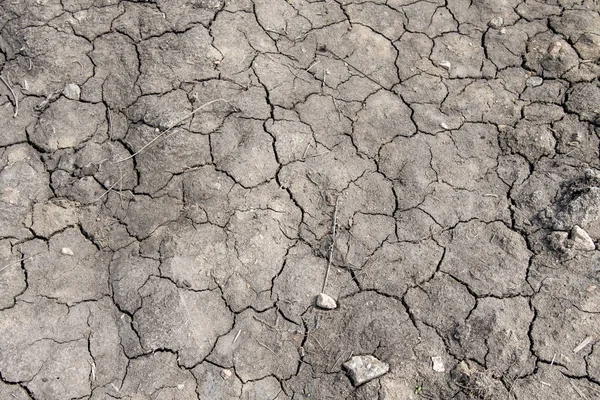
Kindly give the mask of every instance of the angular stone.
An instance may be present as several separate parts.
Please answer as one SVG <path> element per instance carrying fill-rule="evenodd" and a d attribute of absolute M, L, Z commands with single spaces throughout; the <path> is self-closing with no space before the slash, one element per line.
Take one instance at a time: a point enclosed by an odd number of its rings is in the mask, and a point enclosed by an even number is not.
<path fill-rule="evenodd" d="M 573 248 L 578 250 L 591 251 L 595 250 L 595 245 L 593 241 L 586 231 L 577 225 L 575 225 L 570 232 L 570 239 L 573 240 Z"/>
<path fill-rule="evenodd" d="M 451 66 L 451 62 L 447 60 L 443 60 L 438 64 L 443 68 L 450 70 Z"/>
<path fill-rule="evenodd" d="M 433 356 L 432 358 L 431 356 L 432 364 L 432 368 L 435 372 L 439 372 L 441 373 L 445 372 L 445 367 L 443 363 L 443 358 L 440 356 Z"/>
<path fill-rule="evenodd" d="M 61 254 L 70 256 L 74 256 L 73 250 L 67 247 L 63 247 L 61 250 Z"/>
<path fill-rule="evenodd" d="M 355 356 L 343 364 L 343 368 L 347 370 L 347 373 L 351 380 L 354 386 L 359 386 L 365 383 L 382 376 L 389 371 L 389 365 L 370 355 L 366 355 L 362 356 Z"/>
<path fill-rule="evenodd" d="M 321 308 L 331 310 L 336 308 L 337 307 L 337 303 L 336 302 L 333 298 L 328 295 L 324 293 L 321 293 L 317 296 L 316 301 L 316 305 Z"/>
<path fill-rule="evenodd" d="M 498 29 L 502 27 L 504 22 L 503 18 L 501 17 L 496 17 L 489 21 L 488 25 L 493 28 Z"/>

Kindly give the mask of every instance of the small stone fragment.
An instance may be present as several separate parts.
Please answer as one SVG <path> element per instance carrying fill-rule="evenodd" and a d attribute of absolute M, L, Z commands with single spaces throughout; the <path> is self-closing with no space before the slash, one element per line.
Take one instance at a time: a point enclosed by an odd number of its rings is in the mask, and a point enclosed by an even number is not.
<path fill-rule="evenodd" d="M 547 51 L 548 51 L 548 54 L 552 57 L 556 57 L 560 52 L 563 46 L 562 43 L 558 42 L 554 42 L 550 44 Z"/>
<path fill-rule="evenodd" d="M 80 87 L 76 84 L 72 83 L 70 83 L 65 86 L 63 93 L 68 99 L 75 100 L 79 100 L 80 98 L 81 91 Z"/>
<path fill-rule="evenodd" d="M 450 128 L 449 127 L 445 122 L 443 122 L 440 124 L 441 128 L 446 129 L 446 130 Z"/>
<path fill-rule="evenodd" d="M 570 238 L 573 242 L 573 248 L 578 250 L 591 251 L 595 250 L 595 245 L 593 241 L 586 231 L 576 225 L 571 229 Z"/>
<path fill-rule="evenodd" d="M 543 81 L 543 80 L 541 77 L 537 76 L 533 76 L 529 78 L 528 78 L 526 82 L 527 85 L 531 87 L 536 87 L 542 85 Z"/>
<path fill-rule="evenodd" d="M 584 172 L 584 176 L 589 179 L 591 179 L 599 176 L 598 171 L 595 170 L 590 168 L 591 169 L 586 169 Z"/>
<path fill-rule="evenodd" d="M 431 357 L 433 365 L 433 367 L 432 367 L 435 372 L 439 372 L 441 373 L 445 372 L 445 367 L 443 363 L 443 360 L 441 356 L 434 356 L 432 357 Z"/>
<path fill-rule="evenodd" d="M 329 310 L 336 309 L 337 305 L 336 301 L 330 296 L 324 293 L 321 293 L 317 296 L 316 301 L 316 305 L 321 308 Z"/>
<path fill-rule="evenodd" d="M 451 66 L 451 65 L 450 61 L 446 60 L 442 60 L 439 64 L 439 66 L 446 69 L 446 70 L 450 70 Z"/>
<path fill-rule="evenodd" d="M 232 375 L 232 374 L 231 370 L 227 369 L 222 369 L 220 373 L 220 374 L 224 381 L 225 380 L 229 379 Z"/>
<path fill-rule="evenodd" d="M 496 17 L 489 21 L 488 25 L 493 28 L 498 29 L 502 27 L 503 23 L 504 22 L 502 17 Z"/>
<path fill-rule="evenodd" d="M 364 355 L 362 356 L 354 356 L 349 361 L 345 362 L 342 366 L 346 371 L 354 386 L 359 386 L 365 383 L 382 376 L 389 371 L 389 365 L 370 355 Z"/>
<path fill-rule="evenodd" d="M 69 256 L 74 256 L 73 250 L 67 247 L 65 247 L 61 249 L 61 254 Z"/>

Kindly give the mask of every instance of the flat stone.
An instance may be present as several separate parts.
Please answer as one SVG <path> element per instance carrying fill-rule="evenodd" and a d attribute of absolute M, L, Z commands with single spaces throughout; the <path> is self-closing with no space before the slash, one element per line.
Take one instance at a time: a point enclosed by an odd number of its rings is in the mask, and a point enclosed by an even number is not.
<path fill-rule="evenodd" d="M 70 83 L 65 86 L 63 93 L 68 99 L 74 100 L 78 100 L 80 99 L 81 91 L 80 87 L 76 84 L 72 83 Z"/>
<path fill-rule="evenodd" d="M 450 61 L 446 60 L 442 60 L 439 64 L 439 66 L 447 70 L 450 70 L 451 66 L 451 65 Z"/>
<path fill-rule="evenodd" d="M 353 357 L 342 365 L 346 371 L 354 386 L 359 386 L 365 383 L 382 376 L 389 371 L 389 365 L 370 355 L 365 355 L 361 356 L 355 356 Z"/>
<path fill-rule="evenodd" d="M 542 85 L 543 81 L 543 80 L 541 77 L 537 76 L 533 76 L 529 78 L 528 78 L 526 82 L 527 85 L 531 87 L 536 87 Z"/>
<path fill-rule="evenodd" d="M 69 256 L 74 256 L 73 250 L 67 247 L 63 247 L 61 250 L 61 254 Z"/>
<path fill-rule="evenodd" d="M 335 300 L 330 296 L 324 293 L 321 293 L 317 296 L 316 301 L 316 305 L 321 308 L 331 310 L 336 308 L 337 304 Z"/>
<path fill-rule="evenodd" d="M 577 225 L 575 225 L 571 230 L 570 234 L 570 238 L 573 242 L 573 248 L 575 249 L 587 251 L 592 251 L 596 249 L 596 247 L 593 241 L 586 231 Z"/>
<path fill-rule="evenodd" d="M 431 356 L 432 364 L 433 362 L 432 368 L 435 372 L 439 372 L 441 373 L 445 372 L 445 367 L 443 363 L 443 360 L 441 356 L 433 356 L 432 358 Z"/>

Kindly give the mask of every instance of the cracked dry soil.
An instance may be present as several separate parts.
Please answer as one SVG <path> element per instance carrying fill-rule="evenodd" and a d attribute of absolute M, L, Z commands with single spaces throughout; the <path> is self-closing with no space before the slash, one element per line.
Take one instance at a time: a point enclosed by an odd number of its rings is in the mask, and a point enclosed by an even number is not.
<path fill-rule="evenodd" d="M 599 113 L 600 109 L 600 5 L 594 0 L 154 0 L 2 0 L 0 6 L 0 399 L 262 399 L 519 399 L 600 399 L 600 252 L 594 248 L 600 237 Z M 355 388 L 341 366 L 354 355 L 371 355 L 389 365 L 388 374 Z M 321 291 L 337 300 L 336 310 L 321 310 L 313 302 Z"/>

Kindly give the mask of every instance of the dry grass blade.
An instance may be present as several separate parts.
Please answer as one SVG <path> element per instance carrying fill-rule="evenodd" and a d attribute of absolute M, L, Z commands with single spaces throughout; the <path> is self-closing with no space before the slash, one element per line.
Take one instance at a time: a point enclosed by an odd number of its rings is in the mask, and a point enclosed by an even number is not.
<path fill-rule="evenodd" d="M 135 157 L 143 151 L 165 135 L 180 124 L 188 119 L 192 117 L 198 112 L 203 109 L 215 103 L 220 102 L 230 103 L 227 100 L 220 98 L 205 103 L 192 111 L 192 112 L 188 114 L 174 123 L 169 127 L 149 142 L 143 146 L 137 151 L 131 155 L 122 159 L 115 161 L 115 163 L 120 163 L 126 161 Z"/>
<path fill-rule="evenodd" d="M 125 173 L 112 185 L 100 196 L 93 201 L 92 203 L 94 203 L 100 200 L 105 196 L 118 184 L 119 184 L 126 175 L 126 173 Z"/>
<path fill-rule="evenodd" d="M 324 280 L 322 291 L 324 294 L 326 287 L 328 278 L 333 258 L 334 253 L 336 233 L 337 219 L 337 215 L 339 200 L 339 195 L 336 201 L 334 211 L 333 219 L 332 234 L 332 242 L 329 251 L 329 256 L 327 268 Z"/>
<path fill-rule="evenodd" d="M 23 261 L 27 261 L 34 258 L 35 257 L 41 253 L 38 253 L 26 258 L 23 258 L 23 257 L 16 261 L 11 263 L 7 264 L 0 268 L 0 272 L 2 272 L 8 268 L 12 266 L 18 265 L 22 263 Z"/>
<path fill-rule="evenodd" d="M 586 400 L 588 400 L 588 397 L 574 384 L 572 380 L 569 381 L 574 390 L 577 392 L 580 397 Z"/>
<path fill-rule="evenodd" d="M 15 93 L 13 89 L 9 84 L 1 75 L 0 78 L 0 79 L 9 90 L 11 93 L 14 99 L 14 109 L 13 118 L 16 118 L 18 115 L 18 98 Z"/>

